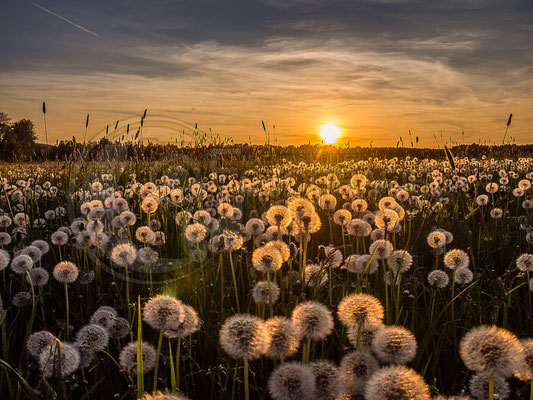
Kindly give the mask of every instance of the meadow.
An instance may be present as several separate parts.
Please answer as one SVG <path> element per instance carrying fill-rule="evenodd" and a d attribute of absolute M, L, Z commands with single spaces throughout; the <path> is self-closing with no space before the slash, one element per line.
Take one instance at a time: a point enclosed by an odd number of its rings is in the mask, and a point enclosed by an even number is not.
<path fill-rule="evenodd" d="M 269 166 L 250 162 L 231 165 L 203 164 L 194 160 L 17 163 L 0 165 L 0 336 L 0 397 L 14 399 L 294 399 L 368 400 L 469 399 L 533 399 L 532 249 L 533 235 L 533 158 L 447 157 L 443 151 L 441 158 L 371 158 L 334 162 L 291 162 L 280 158 Z"/>

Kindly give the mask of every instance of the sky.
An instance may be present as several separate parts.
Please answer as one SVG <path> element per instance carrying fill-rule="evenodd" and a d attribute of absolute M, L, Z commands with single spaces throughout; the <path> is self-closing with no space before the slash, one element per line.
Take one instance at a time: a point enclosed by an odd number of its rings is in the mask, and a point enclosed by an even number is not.
<path fill-rule="evenodd" d="M 81 141 L 85 135 L 86 114 L 91 114 L 86 139 L 99 139 L 109 125 L 110 135 L 121 136 L 129 122 L 131 133 L 137 130 L 143 110 L 148 109 L 142 136 L 154 142 L 167 142 L 189 138 L 196 123 L 200 132 L 232 138 L 235 142 L 265 143 L 262 120 L 270 134 L 270 143 L 287 144 L 320 143 L 318 133 L 322 124 L 334 124 L 342 131 L 339 143 L 364 146 L 395 146 L 401 136 L 405 146 L 419 136 L 419 146 L 435 147 L 451 140 L 459 143 L 502 142 L 509 113 L 514 116 L 507 136 L 518 143 L 533 143 L 533 2 L 526 0 L 458 0 L 436 1 L 396 0 L 39 0 L 0 0 L 0 109 L 14 119 L 29 118 L 34 121 L 40 142 L 46 142 L 41 102 L 45 101 L 48 142 L 75 137 Z M 118 119 L 118 132 L 112 132 Z"/>

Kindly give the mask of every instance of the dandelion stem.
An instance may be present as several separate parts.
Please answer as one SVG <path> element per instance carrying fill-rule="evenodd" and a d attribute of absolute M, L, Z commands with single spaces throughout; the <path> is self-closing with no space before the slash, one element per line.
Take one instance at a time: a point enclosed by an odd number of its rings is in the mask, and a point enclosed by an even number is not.
<path fill-rule="evenodd" d="M 65 281 L 64 286 L 65 297 L 66 307 L 66 335 L 67 341 L 70 340 L 70 334 L 69 336 L 70 327 L 70 323 L 69 325 L 70 320 L 69 313 L 69 304 L 68 289 L 68 285 Z"/>
<path fill-rule="evenodd" d="M 244 360 L 244 386 L 245 396 L 245 400 L 249 400 L 249 386 L 248 367 L 248 361 L 245 357 Z"/>
<path fill-rule="evenodd" d="M 161 330 L 159 334 L 158 344 L 157 348 L 155 365 L 154 370 L 154 374 L 153 389 L 154 393 L 157 389 L 158 380 L 157 382 L 158 375 L 159 363 L 163 337 L 163 331 Z"/>
<path fill-rule="evenodd" d="M 229 251 L 230 267 L 231 265 L 232 276 L 234 288 L 235 293 L 236 301 L 237 312 L 240 313 L 240 305 L 239 300 L 237 283 L 234 266 L 233 262 L 232 253 L 233 252 Z"/>
<path fill-rule="evenodd" d="M 181 344 L 181 337 L 179 337 L 177 342 L 176 351 L 175 373 L 175 379 L 177 387 L 178 389 L 180 386 L 180 364 Z"/>
<path fill-rule="evenodd" d="M 272 301 L 271 284 L 271 278 L 270 273 L 267 273 L 268 291 L 268 300 L 270 308 L 270 316 L 273 317 L 273 305 Z"/>

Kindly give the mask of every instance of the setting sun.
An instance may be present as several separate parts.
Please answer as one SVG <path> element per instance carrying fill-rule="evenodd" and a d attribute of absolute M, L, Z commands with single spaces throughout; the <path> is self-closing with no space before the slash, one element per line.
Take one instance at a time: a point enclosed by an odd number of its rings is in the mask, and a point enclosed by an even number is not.
<path fill-rule="evenodd" d="M 323 140 L 324 144 L 333 144 L 337 142 L 341 135 L 341 131 L 340 130 L 336 125 L 332 124 L 326 124 L 321 126 L 319 134 L 320 136 Z"/>

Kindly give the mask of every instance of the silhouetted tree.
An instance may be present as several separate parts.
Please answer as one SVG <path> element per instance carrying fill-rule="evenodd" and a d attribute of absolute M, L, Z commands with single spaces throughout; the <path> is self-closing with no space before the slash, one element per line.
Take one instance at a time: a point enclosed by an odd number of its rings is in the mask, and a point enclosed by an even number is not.
<path fill-rule="evenodd" d="M 3 159 L 8 161 L 19 160 L 25 160 L 32 157 L 37 139 L 32 121 L 28 119 L 22 119 L 13 123 L 10 122 L 10 118 L 4 113 L 0 113 L 0 148 L 2 152 Z"/>

